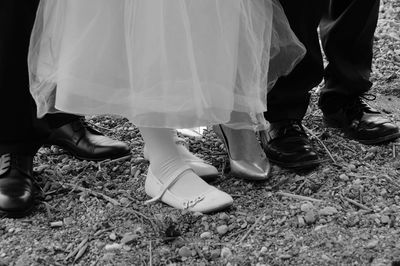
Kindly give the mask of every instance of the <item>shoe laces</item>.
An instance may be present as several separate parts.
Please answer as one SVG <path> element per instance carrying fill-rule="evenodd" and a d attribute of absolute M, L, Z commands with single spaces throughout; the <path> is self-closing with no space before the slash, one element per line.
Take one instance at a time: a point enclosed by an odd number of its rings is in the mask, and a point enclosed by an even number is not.
<path fill-rule="evenodd" d="M 283 133 L 285 135 L 289 135 L 293 134 L 294 135 L 302 134 L 306 135 L 305 131 L 300 121 L 298 120 L 290 120 L 288 124 L 282 127 Z"/>
<path fill-rule="evenodd" d="M 23 173 L 28 174 L 21 165 L 26 164 L 26 163 L 23 156 L 16 154 L 7 153 L 5 154 L 0 155 L 0 176 L 4 175 L 6 173 L 12 169 L 16 169 Z"/>

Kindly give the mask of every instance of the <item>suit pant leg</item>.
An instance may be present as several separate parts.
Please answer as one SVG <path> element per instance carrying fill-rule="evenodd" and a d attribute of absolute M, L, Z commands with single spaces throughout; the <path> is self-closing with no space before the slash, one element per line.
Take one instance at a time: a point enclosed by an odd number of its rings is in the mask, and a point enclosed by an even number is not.
<path fill-rule="evenodd" d="M 346 97 L 358 96 L 368 91 L 371 87 L 370 77 L 373 52 L 373 46 L 374 34 L 377 24 L 380 0 L 329 0 L 329 5 L 324 14 L 320 27 L 321 37 L 323 48 L 329 62 L 325 70 L 325 86 L 321 93 L 323 95 L 327 93 L 334 93 Z"/>
<path fill-rule="evenodd" d="M 47 134 L 49 128 L 53 126 L 60 126 L 78 117 L 70 115 L 65 114 L 61 115 L 53 115 L 46 119 L 36 119 L 36 107 L 29 91 L 29 82 L 27 64 L 27 58 L 30 36 L 34 21 L 39 0 L 0 0 L 0 94 L 0 119 L 1 123 L 0 132 L 0 153 L 10 152 L 35 153 L 40 144 L 40 140 Z"/>
<path fill-rule="evenodd" d="M 291 27 L 296 35 L 306 48 L 307 52 L 305 56 L 289 75 L 279 79 L 273 89 L 269 92 L 267 102 L 268 111 L 265 114 L 266 119 L 271 122 L 289 119 L 301 120 L 304 116 L 309 103 L 309 91 L 321 82 L 323 75 L 323 60 L 319 41 L 318 28 L 323 12 L 327 4 L 326 0 L 280 0 Z"/>

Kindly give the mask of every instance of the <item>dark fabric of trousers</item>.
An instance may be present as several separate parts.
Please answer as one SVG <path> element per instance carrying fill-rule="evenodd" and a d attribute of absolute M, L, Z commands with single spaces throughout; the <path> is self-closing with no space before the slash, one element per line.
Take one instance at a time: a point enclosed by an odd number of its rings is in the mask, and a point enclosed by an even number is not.
<path fill-rule="evenodd" d="M 305 0 L 301 1 L 285 0 L 280 0 L 293 30 L 299 39 L 306 46 L 307 54 L 303 59 L 288 76 L 280 78 L 275 86 L 268 95 L 268 111 L 264 114 L 269 122 L 274 122 L 287 119 L 303 119 L 309 103 L 309 91 L 321 82 L 324 77 L 327 84 L 321 93 L 333 92 L 347 96 L 359 95 L 369 90 L 371 86 L 369 79 L 371 70 L 372 52 L 372 44 L 379 11 L 379 0 Z M 320 44 L 318 34 L 319 24 L 323 49 L 327 57 L 329 64 L 324 71 Z"/>
<path fill-rule="evenodd" d="M 29 92 L 29 82 L 27 64 L 27 57 L 29 45 L 29 41 L 39 0 L 0 0 L 0 118 L 0 153 L 11 152 L 34 153 L 40 144 L 41 140 L 48 134 L 50 128 L 57 127 L 70 122 L 78 117 L 66 114 L 48 116 L 44 119 L 36 119 L 36 107 L 32 98 Z"/>
<path fill-rule="evenodd" d="M 325 70 L 324 76 L 326 85 L 321 92 L 323 94 L 332 92 L 347 97 L 357 96 L 366 92 L 371 88 L 370 76 L 372 65 L 374 35 L 378 19 L 380 0 L 331 0 L 320 25 L 321 39 L 324 51 L 328 59 L 329 63 Z"/>

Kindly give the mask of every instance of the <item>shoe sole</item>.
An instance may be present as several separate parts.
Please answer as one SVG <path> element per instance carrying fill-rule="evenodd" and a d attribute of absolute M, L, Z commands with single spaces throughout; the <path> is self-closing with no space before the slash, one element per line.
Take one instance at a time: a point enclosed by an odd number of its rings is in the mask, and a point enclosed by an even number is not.
<path fill-rule="evenodd" d="M 395 133 L 381 137 L 376 139 L 370 140 L 364 140 L 352 138 L 353 139 L 363 144 L 370 145 L 374 145 L 381 144 L 393 141 L 399 138 L 400 136 L 400 132 L 396 133 Z"/>
<path fill-rule="evenodd" d="M 373 145 L 382 144 L 388 142 L 393 141 L 400 137 L 400 132 L 398 132 L 384 136 L 377 138 L 368 140 L 368 139 L 362 140 L 364 139 L 358 139 L 353 137 L 353 136 L 342 129 L 343 128 L 340 124 L 340 123 L 335 120 L 332 120 L 324 119 L 324 123 L 326 127 L 333 128 L 341 130 L 345 135 L 348 138 L 359 142 L 363 144 L 369 145 Z"/>
<path fill-rule="evenodd" d="M 268 170 L 266 175 L 262 178 L 256 178 L 251 176 L 240 174 L 242 173 L 234 173 L 236 172 L 231 170 L 227 173 L 237 179 L 239 179 L 252 182 L 264 182 L 270 179 L 271 175 L 271 165 L 269 164 Z M 272 161 L 268 159 L 269 163 L 270 162 Z"/>
<path fill-rule="evenodd" d="M 57 144 L 50 144 L 46 143 L 42 145 L 45 147 L 49 148 L 53 145 L 63 149 L 65 152 L 76 158 L 80 160 L 92 161 L 97 162 L 107 160 L 113 160 L 123 158 L 132 155 L 130 151 L 125 154 L 123 154 L 116 156 L 112 156 L 97 158 L 92 158 L 80 156 L 77 154 L 73 152 L 72 152 L 67 148 Z"/>
<path fill-rule="evenodd" d="M 26 209 L 27 210 L 11 212 L 2 210 L 0 208 L 0 217 L 5 218 L 22 218 L 27 216 L 31 214 L 34 208 L 34 205 L 31 206 Z"/>

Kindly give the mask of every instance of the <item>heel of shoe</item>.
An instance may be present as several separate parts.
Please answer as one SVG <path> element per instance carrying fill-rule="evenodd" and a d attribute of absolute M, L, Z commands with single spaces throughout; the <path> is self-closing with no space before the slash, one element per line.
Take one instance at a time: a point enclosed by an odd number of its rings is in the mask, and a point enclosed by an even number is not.
<path fill-rule="evenodd" d="M 222 127 L 224 127 L 221 125 L 214 125 L 213 128 L 213 130 L 217 136 L 221 139 L 224 145 L 225 151 L 226 151 L 228 156 L 231 161 L 232 159 L 232 158 L 229 147 L 229 143 L 227 137 L 224 132 Z"/>

